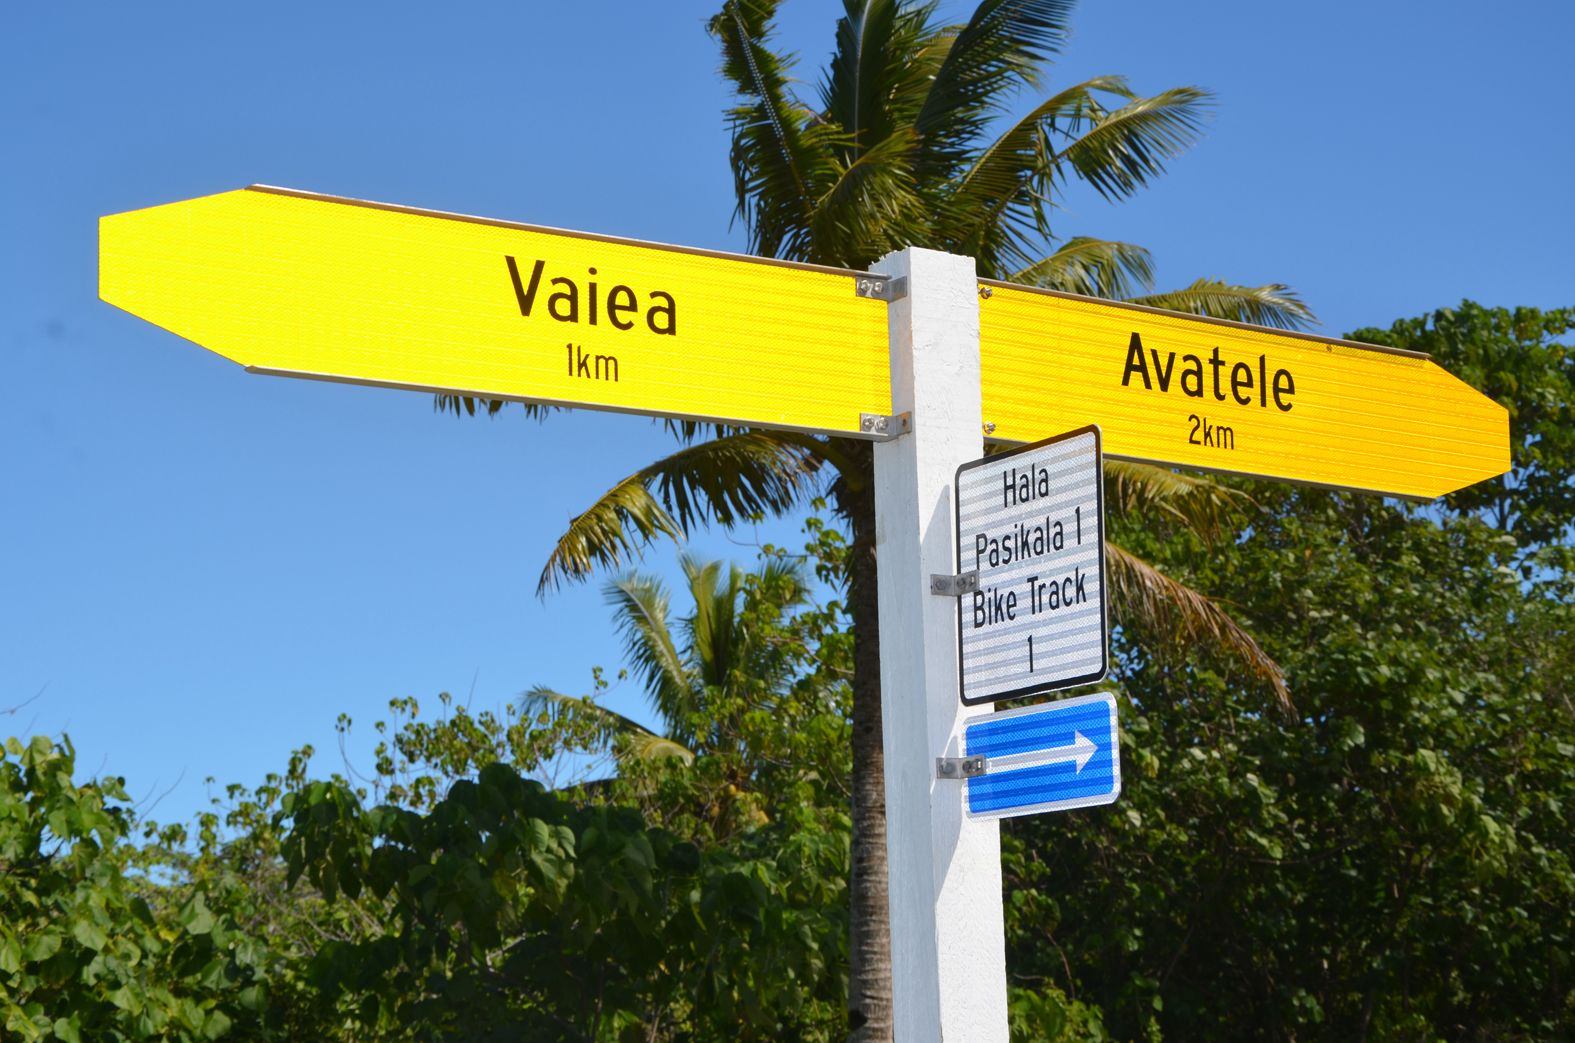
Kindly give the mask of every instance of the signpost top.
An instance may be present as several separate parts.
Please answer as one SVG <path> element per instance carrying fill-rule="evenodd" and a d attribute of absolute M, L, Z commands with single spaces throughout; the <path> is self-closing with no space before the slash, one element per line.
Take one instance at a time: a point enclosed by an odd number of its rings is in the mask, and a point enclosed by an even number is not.
<path fill-rule="evenodd" d="M 868 437 L 890 408 L 884 276 L 607 237 L 267 187 L 254 187 L 101 218 L 100 295 L 105 300 L 259 372 Z"/>

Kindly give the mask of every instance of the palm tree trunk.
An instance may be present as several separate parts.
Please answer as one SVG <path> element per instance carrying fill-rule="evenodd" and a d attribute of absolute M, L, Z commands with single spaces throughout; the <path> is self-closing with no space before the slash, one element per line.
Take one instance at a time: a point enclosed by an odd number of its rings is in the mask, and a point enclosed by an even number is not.
<path fill-rule="evenodd" d="M 850 962 L 848 995 L 850 1039 L 856 1043 L 890 1043 L 892 1038 L 891 971 L 880 671 L 872 444 L 867 442 L 844 442 L 849 463 L 831 489 L 836 509 L 848 522 L 851 532 L 848 590 L 849 611 L 854 622 L 854 657 L 852 713 L 852 840 L 850 884 Z"/>

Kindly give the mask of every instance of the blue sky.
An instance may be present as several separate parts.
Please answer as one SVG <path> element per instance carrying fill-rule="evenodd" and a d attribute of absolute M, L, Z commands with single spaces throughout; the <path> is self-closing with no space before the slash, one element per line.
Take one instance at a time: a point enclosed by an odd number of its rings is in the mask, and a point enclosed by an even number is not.
<path fill-rule="evenodd" d="M 619 664 L 596 583 L 537 600 L 534 579 L 563 524 L 599 492 L 664 448 L 650 421 L 599 414 L 461 421 L 434 415 L 428 395 L 258 377 L 96 300 L 97 217 L 258 182 L 693 246 L 738 249 L 717 54 L 702 26 L 716 3 L 306 4 L 286 0 L 261 7 L 188 3 L 26 5 L 11 12 L 0 45 L 0 339 L 10 391 L 0 418 L 0 710 L 33 700 L 0 723 L 0 733 L 69 731 L 86 771 L 125 774 L 135 795 L 170 790 L 155 816 L 180 819 L 205 801 L 204 777 L 254 784 L 304 741 L 319 746 L 321 771 L 339 767 L 332 722 L 341 710 L 368 726 L 392 697 L 449 691 L 479 707 L 501 705 L 535 682 L 583 692 L 593 664 Z M 1474 298 L 1488 304 L 1575 305 L 1569 116 L 1575 15 L 1565 3 L 1163 4 L 1085 2 L 1050 87 L 1113 71 L 1144 92 L 1197 83 L 1219 95 L 1205 141 L 1150 192 L 1116 207 L 1085 193 L 1066 200 L 1065 232 L 1139 241 L 1155 252 L 1162 287 L 1204 276 L 1294 285 L 1335 334 Z M 798 53 L 810 96 L 840 4 L 788 0 L 779 42 Z M 753 551 L 713 534 L 698 549 L 748 560 Z M 640 713 L 639 694 L 627 685 L 612 696 L 617 709 Z M 761 538 L 791 539 L 793 525 L 776 525 Z"/>

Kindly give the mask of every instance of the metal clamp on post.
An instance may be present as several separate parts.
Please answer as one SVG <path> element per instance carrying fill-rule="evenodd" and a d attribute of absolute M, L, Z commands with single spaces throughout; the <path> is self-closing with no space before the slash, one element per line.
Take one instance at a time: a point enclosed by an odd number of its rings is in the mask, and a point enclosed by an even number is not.
<path fill-rule="evenodd" d="M 936 778 L 956 780 L 982 776 L 987 773 L 987 759 L 982 755 L 967 757 L 936 757 Z"/>
<path fill-rule="evenodd" d="M 912 432 L 912 416 L 910 412 L 903 412 L 893 416 L 889 415 L 866 413 L 860 413 L 860 432 L 884 440 L 889 440 Z"/>
<path fill-rule="evenodd" d="M 960 597 L 977 592 L 980 585 L 979 572 L 976 570 L 956 575 L 945 575 L 931 574 L 930 579 L 930 592 L 936 596 Z"/>
<path fill-rule="evenodd" d="M 860 275 L 854 278 L 856 297 L 879 300 L 890 303 L 908 296 L 908 281 L 906 277 L 891 277 L 872 273 L 865 275 Z"/>

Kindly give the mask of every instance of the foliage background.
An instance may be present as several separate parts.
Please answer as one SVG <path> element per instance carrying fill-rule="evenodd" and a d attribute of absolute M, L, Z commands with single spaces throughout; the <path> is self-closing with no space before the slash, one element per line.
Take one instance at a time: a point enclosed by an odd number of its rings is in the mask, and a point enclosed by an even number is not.
<path fill-rule="evenodd" d="M 1204 648 L 1180 653 L 1123 624 L 1116 647 L 1124 730 L 1124 796 L 1111 808 L 1010 821 L 1003 835 L 1014 1037 L 1022 1039 L 1560 1039 L 1575 1031 L 1575 844 L 1574 574 L 1569 571 L 1571 456 L 1559 437 L 1570 421 L 1572 311 L 1495 310 L 1468 303 L 1362 336 L 1431 347 L 1446 365 L 1497 389 L 1516 417 L 1515 472 L 1505 481 L 1429 507 L 1246 481 L 1236 526 L 1213 541 L 1151 518 L 1120 535 L 1171 571 L 1228 602 L 1286 668 L 1296 706 L 1293 719 L 1266 712 L 1263 693 Z M 595 671 L 590 692 L 529 717 L 472 712 L 444 696 L 433 719 L 413 700 L 395 700 L 366 775 L 315 777 L 308 748 L 255 788 L 236 785 L 189 827 L 137 822 L 119 779 L 80 782 L 69 741 L 8 741 L 0 771 L 0 1011 L 7 1036 L 25 1039 L 516 1038 L 575 1039 L 841 1038 L 846 948 L 848 634 L 839 604 L 804 600 L 792 576 L 806 562 L 834 581 L 846 549 L 837 531 L 814 524 L 802 553 L 769 548 L 764 568 L 740 575 L 731 640 L 747 635 L 781 664 L 769 691 L 713 676 L 686 697 L 692 760 L 654 755 L 628 729 L 607 728 L 596 698 L 613 679 Z M 664 610 L 687 649 L 686 605 L 674 599 Z"/>
<path fill-rule="evenodd" d="M 588 595 L 527 610 L 536 561 L 499 558 L 497 546 L 529 545 L 545 488 L 578 505 L 649 455 L 646 427 L 604 418 L 570 420 L 574 455 L 531 454 L 534 431 L 409 422 L 426 404 L 396 395 L 240 379 L 231 368 L 92 303 L 95 216 L 259 180 L 723 248 L 728 173 L 718 161 L 725 128 L 690 116 L 724 106 L 701 25 L 715 3 L 618 12 L 480 5 L 438 22 L 417 5 L 388 4 L 379 20 L 284 3 L 264 18 L 183 4 L 122 10 L 37 6 L 18 12 L 0 67 L 16 161 L 0 168 L 0 218 L 15 249 L 0 253 L 0 328 L 18 395 L 0 419 L 0 476 L 17 501 L 0 519 L 12 596 L 0 604 L 0 692 L 18 733 L 76 734 L 82 761 L 29 741 L 7 755 L 4 875 L 6 1016 L 58 1034 L 112 1024 L 128 1034 L 229 1031 L 353 1036 L 362 1010 L 323 1006 L 310 962 L 329 940 L 361 945 L 395 922 L 393 909 L 286 883 L 284 797 L 297 809 L 324 769 L 296 759 L 279 777 L 221 798 L 236 819 L 140 835 L 130 822 L 201 806 L 202 776 L 262 777 L 252 751 L 335 743 L 321 707 L 344 704 L 362 720 L 392 692 L 459 690 L 462 704 L 499 707 L 529 678 L 570 690 L 586 662 L 612 662 L 618 644 Z M 1335 614 L 1290 636 L 1346 637 L 1353 675 L 1326 676 L 1333 719 L 1364 722 L 1361 744 L 1308 740 L 1358 811 L 1399 824 L 1300 849 L 1292 827 L 1332 804 L 1307 797 L 1238 683 L 1213 663 L 1171 663 L 1131 635 L 1134 712 L 1206 738 L 1250 736 L 1253 774 L 1271 882 L 1228 892 L 1258 916 L 1302 849 L 1326 863 L 1412 866 L 1444 915 L 1416 934 L 1421 897 L 1400 902 L 1375 946 L 1389 968 L 1361 980 L 1336 922 L 1321 925 L 1336 958 L 1324 981 L 1300 966 L 1211 978 L 1185 934 L 1168 936 L 1183 972 L 1248 989 L 1205 1010 L 1157 969 L 1113 954 L 1099 972 L 1062 961 L 1063 1003 L 1045 938 L 1022 937 L 1019 1026 L 1104 1022 L 1125 1034 L 1215 1024 L 1249 996 L 1276 1031 L 1316 1034 L 1318 1025 L 1426 1035 L 1405 1019 L 1441 1017 L 1439 1035 L 1523 1033 L 1472 984 L 1528 998 L 1524 1024 L 1564 1030 L 1558 962 L 1539 949 L 1564 849 L 1539 834 L 1568 799 L 1538 743 L 1468 742 L 1483 711 L 1533 720 L 1556 744 L 1558 723 L 1516 701 L 1568 670 L 1566 538 L 1531 538 L 1568 475 L 1550 463 L 1539 504 L 1494 520 L 1517 540 L 1496 553 L 1467 527 L 1435 540 L 1407 528 L 1441 519 L 1310 501 L 1304 561 L 1275 524 L 1242 522 L 1241 545 L 1267 557 L 1230 565 L 1222 547 L 1154 534 L 1154 556 L 1235 596 L 1266 636 L 1277 605 L 1257 582 L 1327 574 L 1349 600 L 1296 607 Z M 1150 245 L 1180 272 L 1219 271 L 1240 258 L 1301 288 L 1336 328 L 1461 297 L 1563 304 L 1571 210 L 1561 204 L 1571 140 L 1548 130 L 1573 75 L 1562 53 L 1571 12 L 1544 4 L 1440 5 L 1432 18 L 1370 5 L 1275 9 L 1245 5 L 1082 10 L 1067 79 L 1126 69 L 1146 86 L 1201 81 L 1223 95 L 1210 143 L 1146 201 L 1100 216 L 1101 233 Z M 425 810 L 492 759 L 542 771 L 541 755 L 504 711 L 419 718 L 401 741 L 435 758 L 400 784 L 353 729 L 360 811 L 330 782 L 311 806 L 339 811 L 299 826 L 346 837 L 331 857 L 351 861 L 379 803 Z M 1533 969 L 1494 979 L 1468 967 L 1461 984 L 1419 979 L 1420 947 L 1482 908 L 1503 955 Z M 688 799 L 655 785 L 611 800 L 644 808 L 648 823 L 716 855 L 752 832 L 707 833 L 718 810 L 751 805 L 712 785 Z M 1428 596 L 1362 577 L 1368 564 L 1451 564 L 1475 580 L 1517 569 L 1536 599 L 1515 606 L 1492 585 Z M 1464 808 L 1437 828 L 1485 853 L 1476 891 L 1425 851 L 1418 820 L 1440 805 Z M 1444 736 L 1414 733 L 1368 706 L 1373 676 L 1402 693 Z M 1218 721 L 1167 707 L 1180 679 L 1230 694 Z M 825 12 L 796 4 L 789 44 L 812 60 L 825 48 Z M 1368 532 L 1393 536 L 1412 558 L 1346 557 Z M 1546 871 L 1497 874 L 1528 836 L 1544 848 Z M 1535 671 L 1498 694 L 1458 662 Z M 1155 901 L 1127 906 L 1133 930 L 1158 933 L 1175 913 Z M 1463 55 L 1481 82 L 1516 84 L 1515 93 L 1458 90 Z M 240 980 L 268 983 L 266 1004 L 228 1005 Z M 1509 395 L 1526 381 L 1502 360 L 1482 373 Z M 1417 610 L 1397 631 L 1374 597 Z M 636 97 L 667 118 L 623 120 Z M 1381 99 L 1425 99 L 1395 118 Z M 548 733 L 550 739 L 594 748 L 593 735 Z M 1512 905 L 1510 880 L 1543 881 Z M 635 710 L 636 684 L 605 695 Z M 1420 779 L 1412 799 L 1379 784 Z M 1403 998 L 1396 1014 L 1363 981 Z M 1122 828 L 1119 808 L 1085 828 Z M 1213 778 L 1234 793 L 1237 760 Z M 1302 503 L 1253 492 L 1272 511 Z M 1440 150 L 1472 127 L 1472 147 Z M 1478 952 L 1461 932 L 1449 954 Z M 632 184 L 626 156 L 648 158 Z M 1251 949 L 1256 964 L 1287 949 Z"/>

